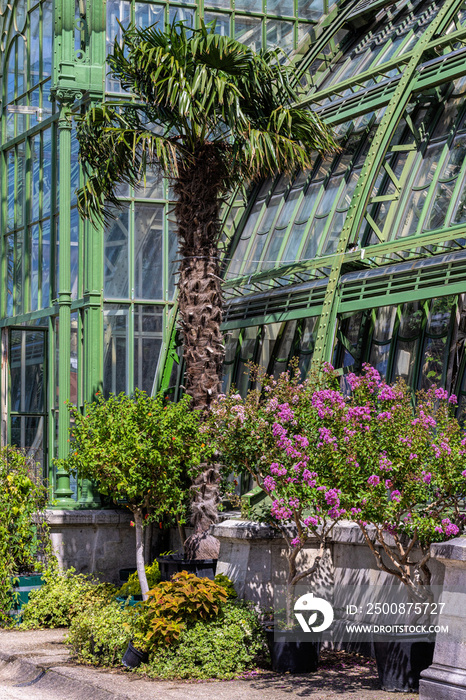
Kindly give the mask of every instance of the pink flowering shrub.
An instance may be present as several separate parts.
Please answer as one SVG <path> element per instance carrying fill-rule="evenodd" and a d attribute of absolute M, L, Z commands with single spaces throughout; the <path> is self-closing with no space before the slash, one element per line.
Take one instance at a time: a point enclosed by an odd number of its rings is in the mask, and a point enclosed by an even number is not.
<path fill-rule="evenodd" d="M 255 369 L 260 375 L 262 391 L 251 391 L 245 399 L 233 391 L 227 396 L 221 396 L 211 411 L 209 430 L 224 463 L 227 469 L 249 474 L 270 498 L 269 521 L 280 529 L 287 543 L 288 585 L 293 588 L 302 578 L 315 574 L 324 555 L 328 538 L 336 522 L 347 514 L 340 504 L 340 491 L 334 484 L 333 472 L 344 470 L 344 464 L 331 430 L 332 421 L 336 410 L 345 407 L 345 401 L 338 389 L 338 378 L 332 369 L 326 372 L 321 380 L 314 376 L 304 382 L 300 382 L 296 372 L 284 372 L 276 380 Z M 307 542 L 312 540 L 320 545 L 313 567 L 299 566 L 299 554 Z"/>
<path fill-rule="evenodd" d="M 342 517 L 357 522 L 381 569 L 397 577 L 421 598 L 430 580 L 428 564 L 432 542 L 445 540 L 462 533 L 465 522 L 462 503 L 466 495 L 466 437 L 452 414 L 457 398 L 436 387 L 418 394 L 414 409 L 411 390 L 401 381 L 389 386 L 374 368 L 366 364 L 361 375 L 348 374 L 351 396 L 347 397 L 341 391 L 337 374 L 330 365 L 324 365 L 321 373 L 301 382 L 289 371 L 274 379 L 258 371 L 263 391 L 251 391 L 245 399 L 233 392 L 220 398 L 213 408 L 208 429 L 227 469 L 251 474 L 271 500 L 270 519 L 283 533 L 288 545 L 289 587 L 317 570 L 333 527 Z M 319 543 L 319 552 L 313 567 L 307 569 L 298 567 L 299 553 L 310 539 Z"/>
<path fill-rule="evenodd" d="M 462 502 L 466 495 L 466 436 L 452 414 L 456 399 L 443 389 L 435 387 L 417 394 L 415 409 L 410 389 L 402 381 L 387 386 L 374 368 L 365 364 L 361 376 L 347 375 L 352 394 L 333 426 L 333 435 L 345 456 L 347 470 L 337 475 L 336 482 L 341 491 L 340 503 L 358 524 L 381 569 L 399 578 L 416 596 L 425 597 L 430 579 L 429 563 L 431 543 L 456 536 L 464 530 L 465 518 Z M 413 557 L 415 548 L 421 551 Z"/>

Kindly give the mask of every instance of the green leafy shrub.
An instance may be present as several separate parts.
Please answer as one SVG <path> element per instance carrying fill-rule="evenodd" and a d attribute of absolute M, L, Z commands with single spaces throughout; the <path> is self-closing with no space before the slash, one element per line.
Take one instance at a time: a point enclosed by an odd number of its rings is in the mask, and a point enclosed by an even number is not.
<path fill-rule="evenodd" d="M 253 610 L 244 604 L 228 603 L 223 605 L 219 615 L 208 620 L 201 620 L 181 632 L 178 643 L 160 648 L 151 657 L 148 663 L 139 668 L 153 678 L 179 678 L 206 679 L 210 678 L 229 679 L 257 665 L 261 657 L 266 657 L 267 651 L 263 631 Z"/>
<path fill-rule="evenodd" d="M 23 607 L 21 627 L 29 629 L 52 628 L 69 626 L 75 616 L 90 608 L 103 605 L 111 601 L 116 592 L 116 588 L 109 583 L 100 583 L 97 579 L 81 574 L 76 574 L 75 569 L 71 568 L 63 572 L 55 568 L 49 570 L 44 574 L 45 584 L 39 590 L 31 592 L 27 605 Z"/>
<path fill-rule="evenodd" d="M 238 596 L 233 583 L 229 577 L 223 574 L 217 574 L 214 579 L 215 583 L 219 585 L 224 588 L 227 593 L 228 599 L 236 599 Z"/>
<path fill-rule="evenodd" d="M 120 597 L 124 597 L 141 595 L 141 589 L 137 572 L 135 572 L 129 576 L 128 581 L 123 584 L 116 594 Z M 153 588 L 160 580 L 160 570 L 157 561 L 155 561 L 150 565 L 145 567 L 147 581 L 149 589 Z"/>
<path fill-rule="evenodd" d="M 155 519 L 184 524 L 189 504 L 190 482 L 202 470 L 201 463 L 209 458 L 210 450 L 199 431 L 200 419 L 199 413 L 191 409 L 191 399 L 187 394 L 177 403 L 167 401 L 161 393 L 152 398 L 137 388 L 132 396 L 111 394 L 107 400 L 99 391 L 93 402 L 84 404 L 83 411 L 68 403 L 73 425 L 70 429 L 71 450 L 66 460 L 55 460 L 56 466 L 82 478 L 92 480 L 100 492 L 116 502 L 124 499 L 134 518 L 136 541 L 136 559 L 141 578 L 141 587 L 144 596 L 149 588 L 144 575 L 144 527 Z"/>
<path fill-rule="evenodd" d="M 128 610 L 115 601 L 87 608 L 80 612 L 72 619 L 66 641 L 77 655 L 79 660 L 99 665 L 113 665 L 120 662 L 123 654 L 131 637 L 130 618 Z"/>
<path fill-rule="evenodd" d="M 53 559 L 48 527 L 42 512 L 46 505 L 47 493 L 44 486 L 36 482 L 33 467 L 26 455 L 13 446 L 6 446 L 0 449 L 0 511 L 2 515 L 0 522 L 0 624 L 9 625 L 12 621 L 9 615 L 14 600 L 11 589 L 12 579 L 17 575 L 42 571 L 47 562 Z"/>
<path fill-rule="evenodd" d="M 135 643 L 138 648 L 150 651 L 162 644 L 170 644 L 179 639 L 181 633 L 188 626 L 196 623 L 201 620 L 208 620 L 219 614 L 221 604 L 227 600 L 227 593 L 224 588 L 208 578 L 201 578 L 184 571 L 174 575 L 170 581 L 161 582 L 149 592 L 149 596 L 135 615 Z"/>

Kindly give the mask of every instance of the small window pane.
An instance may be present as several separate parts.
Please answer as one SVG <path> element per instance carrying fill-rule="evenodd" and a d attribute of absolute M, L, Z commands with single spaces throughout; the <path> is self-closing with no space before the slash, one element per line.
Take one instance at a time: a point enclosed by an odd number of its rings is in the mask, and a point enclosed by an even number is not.
<path fill-rule="evenodd" d="M 117 218 L 110 223 L 105 231 L 105 240 L 104 257 L 105 261 L 104 282 L 104 293 L 107 298 L 127 298 L 129 295 L 128 283 L 129 277 L 129 261 L 128 238 L 129 215 L 127 210 L 119 212 L 116 212 Z"/>
<path fill-rule="evenodd" d="M 162 342 L 163 320 L 163 308 L 161 307 L 142 305 L 136 305 L 134 313 L 134 386 L 151 395 L 152 391 Z"/>
<path fill-rule="evenodd" d="M 110 305 L 104 305 L 104 373 L 103 386 L 105 398 L 111 393 L 128 392 L 128 378 L 127 371 L 128 349 L 128 311 L 127 307 Z"/>
<path fill-rule="evenodd" d="M 262 46 L 262 27 L 260 19 L 249 17 L 240 17 L 236 16 L 235 21 L 235 36 L 236 40 L 248 46 L 255 51 L 259 51 Z"/>
<path fill-rule="evenodd" d="M 134 228 L 135 264 L 135 297 L 139 299 L 163 299 L 163 205 L 157 206 L 135 204 Z"/>
<path fill-rule="evenodd" d="M 384 342 L 390 340 L 392 336 L 396 314 L 397 306 L 387 306 L 385 307 L 379 307 L 376 311 L 376 317 L 373 335 L 374 339 L 379 342 Z"/>

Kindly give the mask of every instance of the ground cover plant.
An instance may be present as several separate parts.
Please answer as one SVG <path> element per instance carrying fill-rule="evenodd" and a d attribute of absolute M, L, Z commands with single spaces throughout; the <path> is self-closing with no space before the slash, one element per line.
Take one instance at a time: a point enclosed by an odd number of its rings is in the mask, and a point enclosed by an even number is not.
<path fill-rule="evenodd" d="M 15 600 L 12 588 L 18 575 L 43 571 L 48 562 L 53 559 L 48 527 L 43 513 L 47 500 L 46 488 L 38 481 L 34 472 L 34 467 L 23 452 L 12 446 L 7 446 L 0 449 L 0 511 L 2 515 L 0 522 L 0 624 L 8 626 L 13 622 L 10 612 Z"/>
<path fill-rule="evenodd" d="M 145 570 L 143 527 L 153 520 L 167 519 L 179 523 L 185 522 L 189 505 L 189 484 L 200 468 L 201 460 L 209 457 L 209 450 L 199 433 L 199 414 L 190 408 L 191 398 L 186 395 L 177 403 L 167 401 L 161 394 L 151 397 L 137 389 L 132 397 L 124 394 L 112 395 L 106 400 L 100 392 L 92 403 L 85 403 L 83 412 L 70 404 L 69 408 L 73 421 L 70 433 L 72 442 L 69 457 L 58 462 L 60 467 L 80 477 L 94 481 L 100 492 L 109 496 L 116 502 L 124 501 L 133 514 L 136 538 L 136 560 L 138 576 L 143 597 L 147 596 L 148 586 Z"/>
<path fill-rule="evenodd" d="M 76 573 L 74 567 L 62 572 L 54 565 L 43 574 L 44 584 L 41 588 L 30 593 L 28 603 L 23 607 L 21 627 L 25 629 L 33 629 L 67 627 L 71 624 L 75 617 L 87 610 L 105 605 L 112 601 L 116 593 L 116 587 L 107 583 L 102 583 L 94 577 Z"/>
<path fill-rule="evenodd" d="M 267 655 L 262 628 L 256 613 L 250 605 L 235 601 L 236 592 L 227 576 L 219 576 L 220 584 L 182 571 L 169 581 L 158 583 L 151 589 L 147 600 L 130 607 L 112 600 L 98 602 L 81 610 L 72 618 L 67 640 L 79 661 L 99 665 L 118 665 L 129 641 L 138 649 L 148 653 L 148 663 L 140 667 L 139 671 L 152 677 L 169 678 L 231 678 L 257 665 Z"/>

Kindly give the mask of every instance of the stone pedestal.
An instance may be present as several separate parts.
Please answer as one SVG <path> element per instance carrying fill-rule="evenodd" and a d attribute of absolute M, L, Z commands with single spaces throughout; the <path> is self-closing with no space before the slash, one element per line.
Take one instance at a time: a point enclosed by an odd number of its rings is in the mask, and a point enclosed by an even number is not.
<path fill-rule="evenodd" d="M 466 538 L 460 537 L 447 542 L 432 545 L 432 555 L 444 564 L 445 568 L 444 588 L 440 600 L 446 602 L 447 614 L 442 614 L 439 621 L 439 625 L 448 625 L 448 633 L 441 633 L 437 635 L 434 655 L 432 665 L 421 674 L 419 700 L 466 700 Z"/>

